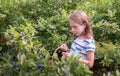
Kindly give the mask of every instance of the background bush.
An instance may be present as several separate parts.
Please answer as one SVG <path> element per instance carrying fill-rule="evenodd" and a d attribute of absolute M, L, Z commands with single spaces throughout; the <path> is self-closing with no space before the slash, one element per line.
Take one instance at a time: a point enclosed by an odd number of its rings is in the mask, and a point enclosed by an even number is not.
<path fill-rule="evenodd" d="M 120 1 L 118 0 L 94 0 L 96 1 L 90 0 L 88 1 L 84 0 L 78 1 L 80 0 L 30 0 L 32 1 L 26 0 L 1 0 L 0 3 L 0 56 L 0 61 L 1 59 L 0 68 L 0 74 L 4 75 L 6 73 L 6 75 L 10 74 L 15 76 L 19 74 L 20 75 L 34 75 L 39 74 L 39 70 L 35 68 L 38 64 L 42 62 L 43 63 L 47 66 L 49 66 L 49 64 L 48 60 L 50 60 L 51 56 L 52 55 L 54 50 L 59 46 L 64 43 L 67 43 L 70 48 L 71 41 L 71 37 L 72 37 L 70 29 L 68 22 L 68 15 L 74 10 L 82 10 L 86 12 L 89 16 L 91 20 L 91 25 L 93 29 L 95 41 L 96 41 L 96 45 L 95 60 L 95 64 L 92 70 L 96 75 L 100 71 L 96 72 L 95 70 L 97 70 L 96 67 L 101 69 L 101 73 L 105 75 L 104 72 L 107 74 L 108 71 L 111 71 L 111 74 L 118 74 L 120 69 L 119 65 L 120 65 L 119 59 L 120 53 L 119 55 L 120 48 L 119 43 L 120 45 L 120 21 L 120 14 L 119 16 L 120 11 L 119 7 L 120 5 Z M 45 67 L 52 69 L 51 71 L 48 69 L 40 70 L 40 73 L 44 76 L 47 71 L 51 75 L 55 74 L 62 75 L 66 73 L 57 72 L 60 71 L 55 68 L 56 67 L 63 67 L 63 62 L 59 62 L 59 60 L 55 62 L 56 65 L 49 67 Z M 20 67 L 20 72 L 18 72 L 12 68 L 12 64 L 11 64 L 14 60 Z M 60 53 L 60 49 L 57 53 L 59 53 L 57 57 L 61 57 Z M 41 50 L 45 51 L 46 52 L 42 52 Z M 109 68 L 111 70 L 106 70 Z M 117 73 L 116 72 L 116 68 L 117 70 L 118 68 Z M 87 74 L 86 71 L 85 74 Z M 62 65 L 60 66 L 57 65 Z M 10 71 L 7 70 L 9 69 Z M 76 71 L 75 74 L 76 76 Z"/>

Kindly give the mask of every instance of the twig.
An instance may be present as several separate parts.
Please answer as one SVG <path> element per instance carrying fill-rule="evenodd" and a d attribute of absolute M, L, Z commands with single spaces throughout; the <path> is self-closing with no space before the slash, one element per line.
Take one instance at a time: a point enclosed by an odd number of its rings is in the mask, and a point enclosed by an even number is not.
<path fill-rule="evenodd" d="M 57 47 L 53 53 L 51 61 L 52 60 L 53 62 L 53 56 L 57 51 L 57 50 L 61 48 L 59 47 Z"/>

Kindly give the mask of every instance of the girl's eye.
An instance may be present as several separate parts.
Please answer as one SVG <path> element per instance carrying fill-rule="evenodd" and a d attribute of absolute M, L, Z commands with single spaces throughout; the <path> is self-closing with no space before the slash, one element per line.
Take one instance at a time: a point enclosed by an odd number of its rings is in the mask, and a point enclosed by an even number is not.
<path fill-rule="evenodd" d="M 79 26 L 77 25 L 71 25 L 71 28 L 77 28 Z"/>
<path fill-rule="evenodd" d="M 73 26 L 73 28 L 77 28 L 77 26 Z"/>

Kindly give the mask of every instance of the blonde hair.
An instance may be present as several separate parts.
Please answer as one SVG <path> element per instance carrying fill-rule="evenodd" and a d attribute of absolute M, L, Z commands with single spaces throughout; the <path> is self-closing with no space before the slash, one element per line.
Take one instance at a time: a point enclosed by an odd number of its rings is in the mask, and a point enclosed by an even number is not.
<path fill-rule="evenodd" d="M 87 15 L 84 11 L 77 10 L 75 11 L 69 15 L 69 19 L 73 20 L 79 24 L 85 24 L 86 27 L 84 32 L 83 33 L 84 36 L 89 39 L 90 38 L 94 35 L 93 34 L 90 24 L 90 20 Z M 73 35 L 73 39 L 77 38 L 75 37 L 77 36 Z"/>

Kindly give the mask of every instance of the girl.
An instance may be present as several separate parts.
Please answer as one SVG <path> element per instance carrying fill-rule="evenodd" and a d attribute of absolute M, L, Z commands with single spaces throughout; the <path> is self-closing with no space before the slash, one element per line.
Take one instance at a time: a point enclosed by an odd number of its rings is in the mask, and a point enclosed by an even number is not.
<path fill-rule="evenodd" d="M 95 43 L 93 37 L 93 33 L 91 27 L 90 28 L 90 23 L 89 19 L 87 15 L 84 11 L 74 11 L 71 15 L 70 13 L 69 20 L 68 18 L 69 22 L 73 35 L 73 40 L 70 50 L 66 44 L 61 45 L 60 48 L 62 50 L 63 50 L 62 54 L 65 58 L 69 56 L 70 56 L 73 52 L 76 57 L 79 53 L 80 54 L 83 55 L 81 56 L 83 57 L 78 60 L 79 62 L 83 62 L 89 66 L 89 68 L 92 68 L 94 63 L 94 59 Z"/>

